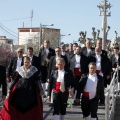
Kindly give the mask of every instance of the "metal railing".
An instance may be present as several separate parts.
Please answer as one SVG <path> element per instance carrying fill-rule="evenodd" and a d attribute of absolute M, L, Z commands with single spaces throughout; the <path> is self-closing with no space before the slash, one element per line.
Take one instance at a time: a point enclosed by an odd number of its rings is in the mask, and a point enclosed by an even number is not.
<path fill-rule="evenodd" d="M 117 86 L 118 82 L 118 78 L 117 80 L 118 76 L 117 71 L 115 71 L 112 78 L 110 85 L 108 86 L 105 94 L 105 120 L 114 120 L 115 107 L 117 94 L 118 94 Z"/>

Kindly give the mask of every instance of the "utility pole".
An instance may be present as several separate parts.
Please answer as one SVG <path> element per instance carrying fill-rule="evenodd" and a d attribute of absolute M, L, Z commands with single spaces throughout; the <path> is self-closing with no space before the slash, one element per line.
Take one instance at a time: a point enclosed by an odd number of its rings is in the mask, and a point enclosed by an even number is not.
<path fill-rule="evenodd" d="M 32 25 L 33 13 L 33 8 L 31 11 L 31 27 L 32 29 Z"/>
<path fill-rule="evenodd" d="M 106 42 L 107 35 L 106 31 L 107 23 L 107 17 L 111 16 L 111 12 L 108 13 L 108 9 L 107 11 L 108 7 L 110 9 L 112 7 L 110 3 L 108 5 L 107 1 L 108 2 L 107 0 L 103 0 L 101 5 L 101 3 L 98 4 L 100 5 L 96 6 L 100 9 L 100 13 L 99 16 L 102 16 L 102 29 L 103 33 L 102 40 L 102 49 L 105 50 Z"/>
<path fill-rule="evenodd" d="M 42 24 L 40 22 L 40 32 L 39 45 L 39 51 L 40 49 L 40 48 L 42 40 Z"/>

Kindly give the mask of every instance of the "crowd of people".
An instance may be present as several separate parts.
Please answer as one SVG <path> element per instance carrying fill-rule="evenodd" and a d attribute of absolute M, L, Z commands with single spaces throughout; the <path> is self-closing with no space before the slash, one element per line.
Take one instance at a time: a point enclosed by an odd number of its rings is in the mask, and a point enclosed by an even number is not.
<path fill-rule="evenodd" d="M 65 45 L 63 44 L 58 47 L 54 49 L 50 48 L 50 42 L 45 39 L 43 45 L 39 51 L 38 57 L 34 55 L 34 51 L 32 47 L 27 47 L 27 55 L 23 57 L 24 52 L 22 48 L 17 48 L 17 56 L 11 59 L 8 66 L 7 71 L 7 76 L 6 73 L 6 69 L 0 64 L 0 85 L 2 85 L 2 99 L 4 100 L 4 104 L 0 112 L 0 119 L 3 120 L 43 120 L 43 106 L 42 97 L 46 97 L 50 101 L 53 108 L 54 108 L 53 113 L 53 120 L 64 120 L 66 112 L 67 103 L 70 89 L 72 90 L 73 100 L 73 105 L 81 105 L 84 120 L 98 120 L 97 113 L 98 105 L 105 105 L 105 96 L 104 89 L 110 84 L 112 75 L 110 74 L 118 69 L 118 91 L 120 88 L 120 78 L 119 80 L 120 74 L 120 60 L 119 47 L 114 45 L 114 52 L 109 58 L 107 55 L 107 51 L 102 50 L 102 40 L 100 39 L 96 41 L 95 48 L 92 48 L 90 39 L 86 39 L 86 46 L 81 48 L 77 43 L 70 43 L 67 50 Z M 7 91 L 7 82 L 11 82 L 10 86 Z M 43 94 L 47 91 L 47 95 Z"/>

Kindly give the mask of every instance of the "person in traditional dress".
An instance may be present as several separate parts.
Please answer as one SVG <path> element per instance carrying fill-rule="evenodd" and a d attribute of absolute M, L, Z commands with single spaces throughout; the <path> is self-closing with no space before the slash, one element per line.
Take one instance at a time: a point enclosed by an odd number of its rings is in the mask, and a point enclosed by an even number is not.
<path fill-rule="evenodd" d="M 3 106 L 0 112 L 0 119 L 3 120 L 43 120 L 43 107 L 42 102 L 41 95 L 40 91 L 39 86 L 37 83 L 38 77 L 38 71 L 36 67 L 32 66 L 31 66 L 30 62 L 30 58 L 26 56 L 23 60 L 25 64 L 16 70 L 16 75 L 10 87 L 9 88 L 7 96 Z"/>

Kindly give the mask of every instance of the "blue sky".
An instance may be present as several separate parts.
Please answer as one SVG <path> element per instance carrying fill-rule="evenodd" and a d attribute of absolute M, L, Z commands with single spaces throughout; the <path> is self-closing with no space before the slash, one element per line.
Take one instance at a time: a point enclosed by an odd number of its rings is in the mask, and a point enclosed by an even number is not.
<path fill-rule="evenodd" d="M 17 37 L 14 37 L 6 32 L 0 27 L 0 35 L 4 35 L 17 41 L 17 38 L 18 28 L 22 27 L 24 21 L 24 26 L 26 27 L 30 27 L 31 25 L 30 18 L 26 17 L 30 17 L 32 8 L 33 10 L 33 27 L 39 27 L 40 23 L 45 24 L 49 24 L 53 23 L 54 24 L 53 28 L 56 28 L 61 29 L 61 34 L 63 35 L 72 34 L 69 36 L 63 36 L 61 39 L 62 42 L 68 43 L 73 42 L 73 40 L 77 41 L 79 37 L 79 32 L 82 31 L 87 31 L 87 37 L 92 38 L 92 27 L 94 27 L 101 30 L 102 25 L 102 18 L 99 14 L 99 10 L 96 6 L 103 1 L 101 0 L 11 0 L 2 0 L 0 4 L 0 23 L 7 27 L 9 30 L 7 30 L 11 33 Z M 119 12 L 120 4 L 120 0 L 108 0 L 108 3 L 111 3 L 112 7 L 110 10 L 111 12 L 111 17 L 108 17 L 108 24 L 111 28 L 108 35 L 108 38 L 111 39 L 115 37 L 115 35 L 114 31 L 117 31 L 119 36 L 120 28 L 120 16 Z M 18 18 L 28 18 L 26 19 L 20 19 Z M 100 36 L 102 36 L 102 31 L 101 31 Z M 12 33 L 10 30 L 16 33 Z M 19 20 L 13 20 L 15 19 L 19 19 Z M 8 20 L 10 21 L 5 21 Z"/>

